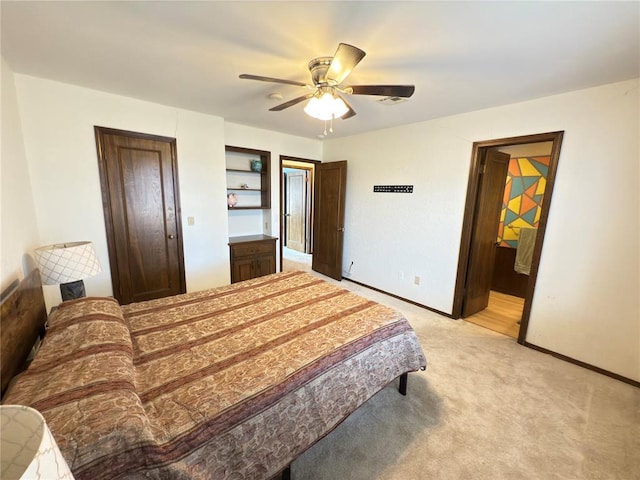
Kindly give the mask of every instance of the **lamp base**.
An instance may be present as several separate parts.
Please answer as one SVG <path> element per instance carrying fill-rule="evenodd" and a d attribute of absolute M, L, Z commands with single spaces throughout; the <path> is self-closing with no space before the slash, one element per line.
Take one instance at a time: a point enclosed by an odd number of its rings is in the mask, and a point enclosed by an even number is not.
<path fill-rule="evenodd" d="M 66 283 L 60 285 L 60 289 L 63 301 L 71 300 L 84 297 L 86 296 L 86 294 L 83 280 L 78 280 L 78 281 Z"/>

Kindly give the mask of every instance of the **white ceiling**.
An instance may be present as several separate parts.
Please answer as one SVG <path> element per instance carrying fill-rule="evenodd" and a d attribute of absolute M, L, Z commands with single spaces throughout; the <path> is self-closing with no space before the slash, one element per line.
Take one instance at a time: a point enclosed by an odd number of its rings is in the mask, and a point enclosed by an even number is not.
<path fill-rule="evenodd" d="M 307 93 L 302 87 L 238 79 L 238 74 L 245 73 L 309 82 L 308 61 L 319 56 L 332 56 L 339 42 L 352 43 L 368 53 L 344 84 L 415 84 L 417 93 L 406 102 L 389 106 L 375 102 L 381 97 L 351 96 L 347 99 L 357 113 L 353 119 L 335 121 L 333 137 L 343 136 L 536 98 L 640 76 L 640 2 L 577 2 L 483 2 L 309 1 L 287 2 L 151 1 L 139 2 L 41 2 L 1 0 L 2 55 L 13 71 L 224 117 L 228 121 L 313 138 L 323 131 L 322 122 L 306 116 L 302 103 L 278 113 L 267 110 L 283 101 L 268 99 L 269 93 L 280 92 L 285 101 Z"/>

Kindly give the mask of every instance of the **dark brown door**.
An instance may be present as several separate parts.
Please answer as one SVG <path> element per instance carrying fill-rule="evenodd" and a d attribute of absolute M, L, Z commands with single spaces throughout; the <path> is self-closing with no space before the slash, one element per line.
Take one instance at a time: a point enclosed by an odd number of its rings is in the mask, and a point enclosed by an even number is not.
<path fill-rule="evenodd" d="M 342 280 L 342 269 L 344 226 L 344 217 L 346 186 L 346 175 L 347 161 L 325 163 L 319 164 L 315 168 L 314 197 L 315 212 L 314 217 L 314 229 L 312 269 L 337 280 Z"/>
<path fill-rule="evenodd" d="M 186 292 L 178 188 L 176 146 L 175 139 L 99 127 L 95 127 L 113 290 L 117 300 L 123 304 L 169 296 Z"/>
<path fill-rule="evenodd" d="M 484 157 L 481 161 L 481 173 L 479 181 L 478 197 L 473 222 L 473 226 L 462 311 L 462 317 L 467 317 L 486 308 L 489 300 L 500 214 L 509 164 L 510 155 L 496 150 L 486 150 Z"/>
<path fill-rule="evenodd" d="M 286 246 L 294 250 L 305 253 L 306 226 L 307 184 L 307 171 L 303 170 L 296 170 L 289 172 L 285 172 L 286 200 L 286 211 L 285 215 L 286 227 Z"/>

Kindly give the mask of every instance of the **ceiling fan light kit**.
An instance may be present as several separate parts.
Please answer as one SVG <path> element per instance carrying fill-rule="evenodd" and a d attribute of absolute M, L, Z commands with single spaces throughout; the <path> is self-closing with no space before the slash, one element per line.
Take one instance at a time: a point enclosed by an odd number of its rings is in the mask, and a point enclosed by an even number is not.
<path fill-rule="evenodd" d="M 309 62 L 308 67 L 311 74 L 313 85 L 309 85 L 296 81 L 246 74 L 241 74 L 238 78 L 285 84 L 304 87 L 316 91 L 301 96 L 271 108 L 270 111 L 280 111 L 309 99 L 304 109 L 305 113 L 314 118 L 325 121 L 325 136 L 326 134 L 326 122 L 336 118 L 349 119 L 357 114 L 338 92 L 348 95 L 374 95 L 388 97 L 399 97 L 408 98 L 414 93 L 415 87 L 411 85 L 368 85 L 340 86 L 366 54 L 363 50 L 348 44 L 340 43 L 333 57 L 318 57 Z"/>
<path fill-rule="evenodd" d="M 335 96 L 329 92 L 325 92 L 320 95 L 314 95 L 307 104 L 304 109 L 305 113 L 314 118 L 321 120 L 330 120 L 341 117 L 346 114 L 349 110 L 344 101 L 339 96 Z"/>

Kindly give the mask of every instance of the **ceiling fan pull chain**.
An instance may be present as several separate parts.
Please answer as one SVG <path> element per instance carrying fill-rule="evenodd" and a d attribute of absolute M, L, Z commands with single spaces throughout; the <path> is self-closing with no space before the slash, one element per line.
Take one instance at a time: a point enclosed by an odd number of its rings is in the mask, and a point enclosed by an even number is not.
<path fill-rule="evenodd" d="M 332 133 L 333 133 L 333 123 L 334 115 L 332 115 L 330 122 L 330 127 L 329 132 Z"/>
<path fill-rule="evenodd" d="M 327 127 L 327 122 L 325 119 L 324 124 L 324 131 L 323 133 L 326 137 L 327 134 L 327 130 L 326 125 Z"/>

